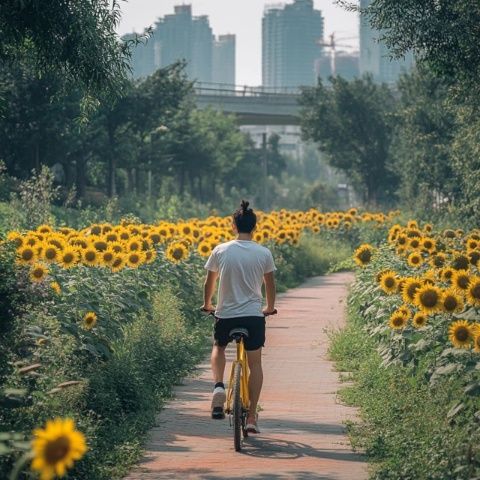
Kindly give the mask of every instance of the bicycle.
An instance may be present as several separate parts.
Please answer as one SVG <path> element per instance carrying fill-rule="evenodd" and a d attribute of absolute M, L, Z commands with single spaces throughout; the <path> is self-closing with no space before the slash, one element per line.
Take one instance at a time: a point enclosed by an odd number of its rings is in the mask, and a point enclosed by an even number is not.
<path fill-rule="evenodd" d="M 229 332 L 229 337 L 236 342 L 236 358 L 232 364 L 228 386 L 225 413 L 229 415 L 230 423 L 233 427 L 235 452 L 241 451 L 241 447 L 242 433 L 244 438 L 248 438 L 248 433 L 246 429 L 246 421 L 250 405 L 248 383 L 249 385 L 249 371 L 247 355 L 244 344 L 244 340 L 250 335 L 246 328 L 236 327 Z M 264 315 L 267 316 L 278 314 L 276 309 L 272 313 Z M 207 312 L 211 315 L 214 316 L 214 312 Z"/>

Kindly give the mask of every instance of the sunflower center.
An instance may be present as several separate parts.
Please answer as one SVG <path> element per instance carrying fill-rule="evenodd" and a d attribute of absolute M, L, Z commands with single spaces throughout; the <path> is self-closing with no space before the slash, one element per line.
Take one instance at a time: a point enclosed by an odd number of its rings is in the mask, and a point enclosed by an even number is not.
<path fill-rule="evenodd" d="M 33 251 L 28 249 L 22 252 L 22 257 L 24 260 L 28 260 L 32 259 L 33 255 Z"/>
<path fill-rule="evenodd" d="M 480 285 L 478 282 L 477 284 L 473 286 L 470 290 L 470 295 L 476 299 L 480 299 Z"/>
<path fill-rule="evenodd" d="M 370 250 L 366 249 L 366 250 L 361 251 L 358 256 L 358 257 L 363 263 L 367 263 L 370 261 L 372 254 Z"/>
<path fill-rule="evenodd" d="M 407 290 L 407 294 L 410 299 L 413 299 L 417 290 L 421 285 L 418 283 L 414 283 L 409 286 Z"/>
<path fill-rule="evenodd" d="M 402 326 L 404 321 L 402 317 L 398 316 L 398 317 L 393 318 L 393 324 L 397 327 Z"/>
<path fill-rule="evenodd" d="M 48 464 L 54 465 L 66 457 L 70 449 L 70 442 L 67 436 L 61 436 L 56 439 L 52 441 L 48 442 L 45 448 L 45 459 Z"/>
<path fill-rule="evenodd" d="M 89 251 L 85 254 L 86 261 L 94 261 L 96 257 L 96 256 L 95 252 Z"/>
<path fill-rule="evenodd" d="M 395 284 L 395 279 L 391 277 L 387 277 L 384 282 L 386 287 L 388 288 L 392 288 Z"/>
<path fill-rule="evenodd" d="M 36 268 L 38 269 L 34 269 L 32 273 L 35 278 L 42 278 L 44 273 L 44 270 L 40 268 Z"/>
<path fill-rule="evenodd" d="M 458 305 L 457 299 L 456 298 L 452 296 L 449 296 L 445 298 L 444 302 L 444 306 L 445 310 L 450 311 L 452 311 L 456 309 Z"/>
<path fill-rule="evenodd" d="M 432 290 L 427 290 L 421 294 L 421 302 L 425 307 L 429 307 L 429 308 L 433 307 L 437 304 L 438 298 L 438 296 L 436 292 Z"/>
<path fill-rule="evenodd" d="M 181 248 L 177 248 L 173 250 L 172 255 L 176 260 L 178 260 L 182 259 L 183 255 L 183 250 Z"/>
<path fill-rule="evenodd" d="M 469 280 L 468 276 L 460 276 L 457 278 L 457 282 L 456 282 L 459 288 L 463 289 L 467 289 L 469 282 Z"/>
<path fill-rule="evenodd" d="M 66 253 L 63 257 L 63 258 L 64 263 L 70 263 L 72 262 L 74 258 L 73 254 L 70 253 Z"/>
<path fill-rule="evenodd" d="M 465 327 L 459 327 L 455 333 L 455 337 L 458 341 L 463 342 L 467 341 L 469 338 L 469 330 Z"/>

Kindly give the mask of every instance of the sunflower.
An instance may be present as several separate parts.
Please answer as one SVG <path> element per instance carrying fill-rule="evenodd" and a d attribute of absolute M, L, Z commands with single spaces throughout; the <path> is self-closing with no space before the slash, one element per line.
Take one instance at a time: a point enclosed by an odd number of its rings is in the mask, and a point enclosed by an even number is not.
<path fill-rule="evenodd" d="M 427 322 L 428 318 L 425 314 L 421 312 L 417 312 L 414 316 L 412 320 L 412 323 L 415 328 L 421 328 L 425 326 Z"/>
<path fill-rule="evenodd" d="M 98 238 L 93 241 L 93 245 L 98 252 L 104 252 L 108 247 L 108 242 L 102 238 Z"/>
<path fill-rule="evenodd" d="M 105 265 L 109 266 L 111 265 L 113 261 L 115 256 L 115 252 L 113 249 L 109 248 L 108 249 L 104 251 L 99 254 L 99 264 L 105 266 Z"/>
<path fill-rule="evenodd" d="M 30 271 L 30 275 L 29 275 L 32 282 L 38 283 L 43 281 L 48 274 L 49 272 L 48 268 L 44 265 L 40 263 L 35 263 L 32 267 Z"/>
<path fill-rule="evenodd" d="M 473 341 L 474 347 L 474 351 L 478 353 L 480 352 L 480 333 L 479 335 L 478 333 L 474 335 Z"/>
<path fill-rule="evenodd" d="M 115 256 L 112 262 L 110 267 L 111 267 L 112 272 L 118 272 L 123 269 L 126 265 L 126 260 L 123 254 L 115 254 Z"/>
<path fill-rule="evenodd" d="M 31 468 L 40 474 L 40 480 L 50 480 L 57 476 L 64 476 L 67 469 L 72 467 L 75 461 L 81 459 L 87 450 L 87 448 L 84 435 L 75 429 L 75 425 L 73 419 L 55 419 L 47 422 L 45 428 L 33 430 L 34 438 L 32 441 L 32 448 L 33 458 Z"/>
<path fill-rule="evenodd" d="M 397 289 L 398 280 L 397 279 L 397 275 L 394 271 L 388 270 L 381 275 L 379 281 L 380 287 L 385 293 L 390 294 L 396 293 Z"/>
<path fill-rule="evenodd" d="M 468 269 L 470 264 L 470 260 L 468 256 L 463 254 L 457 254 L 451 263 L 451 267 L 456 270 L 466 270 Z"/>
<path fill-rule="evenodd" d="M 413 277 L 409 277 L 405 279 L 404 285 L 402 291 L 402 297 L 405 303 L 413 303 L 414 301 L 416 291 L 424 284 L 417 278 Z"/>
<path fill-rule="evenodd" d="M 480 251 L 476 250 L 472 251 L 471 250 L 468 254 L 470 264 L 474 266 L 478 266 L 480 259 Z"/>
<path fill-rule="evenodd" d="M 94 266 L 98 264 L 99 257 L 99 253 L 92 244 L 85 249 L 82 252 L 82 260 L 84 264 L 90 266 Z"/>
<path fill-rule="evenodd" d="M 18 263 L 23 264 L 32 264 L 36 261 L 37 257 L 36 253 L 35 255 L 35 250 L 29 245 L 25 245 L 27 246 L 20 247 L 17 251 Z"/>
<path fill-rule="evenodd" d="M 24 237 L 17 231 L 12 231 L 7 234 L 6 240 L 9 241 L 13 242 L 15 244 L 16 248 L 20 248 L 24 243 Z"/>
<path fill-rule="evenodd" d="M 467 299 L 469 304 L 476 307 L 480 307 L 480 276 L 474 276 L 470 278 L 468 286 L 466 293 L 467 295 Z"/>
<path fill-rule="evenodd" d="M 442 307 L 441 301 L 442 295 L 441 289 L 433 285 L 424 285 L 416 291 L 414 299 L 415 304 L 425 313 L 435 313 L 439 311 Z"/>
<path fill-rule="evenodd" d="M 123 244 L 120 242 L 112 242 L 109 246 L 109 248 L 119 255 L 119 253 L 123 253 L 125 252 L 125 248 Z"/>
<path fill-rule="evenodd" d="M 43 224 L 38 227 L 37 228 L 37 232 L 44 233 L 52 233 L 53 230 L 52 227 L 46 224 Z"/>
<path fill-rule="evenodd" d="M 128 253 L 127 253 L 125 257 L 127 266 L 131 268 L 136 268 L 142 264 L 143 264 L 145 260 L 145 256 L 144 252 L 140 251 L 132 251 Z"/>
<path fill-rule="evenodd" d="M 394 330 L 398 330 L 402 329 L 406 326 L 408 322 L 408 318 L 400 312 L 396 311 L 390 316 L 389 323 L 390 328 Z"/>
<path fill-rule="evenodd" d="M 408 256 L 407 261 L 408 265 L 412 267 L 416 268 L 420 267 L 423 263 L 423 259 L 421 255 L 417 252 L 413 252 Z"/>
<path fill-rule="evenodd" d="M 97 321 L 97 316 L 95 312 L 89 311 L 83 317 L 83 327 L 87 330 L 91 330 L 96 325 Z"/>
<path fill-rule="evenodd" d="M 50 283 L 50 286 L 54 292 L 58 295 L 60 295 L 61 291 L 61 287 L 59 283 L 55 281 Z"/>
<path fill-rule="evenodd" d="M 184 244 L 180 242 L 173 242 L 166 248 L 165 256 L 169 261 L 174 263 L 178 263 L 184 260 L 188 257 L 188 250 Z"/>
<path fill-rule="evenodd" d="M 373 254 L 373 248 L 371 245 L 367 244 L 362 244 L 361 246 L 357 248 L 354 254 L 354 259 L 357 264 L 362 267 L 367 265 L 372 260 Z"/>
<path fill-rule="evenodd" d="M 431 253 L 432 252 L 436 249 L 436 243 L 434 239 L 429 237 L 424 237 L 421 243 L 424 250 L 425 250 Z"/>
<path fill-rule="evenodd" d="M 150 249 L 145 252 L 144 251 L 145 257 L 145 263 L 152 263 L 155 259 L 157 255 L 157 254 L 156 250 L 152 249 Z"/>
<path fill-rule="evenodd" d="M 211 253 L 213 248 L 212 249 L 212 244 L 208 241 L 203 241 L 199 243 L 197 250 L 200 255 L 204 257 L 208 257 Z"/>
<path fill-rule="evenodd" d="M 463 298 L 460 296 L 455 288 L 450 288 L 443 291 L 442 298 L 441 303 L 442 301 L 442 308 L 444 312 L 448 313 L 452 313 L 459 312 L 463 310 L 464 306 Z"/>
<path fill-rule="evenodd" d="M 139 237 L 132 237 L 126 244 L 126 251 L 130 252 L 134 251 L 138 251 L 142 249 L 142 244 L 143 246 L 142 239 Z"/>
<path fill-rule="evenodd" d="M 421 246 L 421 242 L 420 238 L 413 238 L 408 242 L 408 246 L 412 249 L 416 250 L 417 249 Z"/>
<path fill-rule="evenodd" d="M 449 338 L 450 340 L 456 348 L 469 348 L 472 338 L 472 330 L 470 324 L 465 320 L 456 320 L 449 328 Z"/>
<path fill-rule="evenodd" d="M 77 264 L 79 256 L 78 252 L 75 248 L 71 247 L 66 247 L 60 254 L 59 258 L 58 260 L 60 265 L 64 268 L 70 268 Z"/>
<path fill-rule="evenodd" d="M 441 268 L 445 265 L 446 259 L 446 258 L 445 254 L 440 252 L 440 253 L 435 254 L 431 259 L 431 265 L 436 268 Z"/>
<path fill-rule="evenodd" d="M 441 272 L 440 276 L 442 280 L 448 282 L 452 281 L 452 279 L 454 271 L 451 267 L 446 267 L 442 269 Z"/>
<path fill-rule="evenodd" d="M 44 259 L 48 262 L 52 263 L 58 261 L 59 258 L 61 253 L 60 249 L 56 246 L 52 244 L 48 244 L 43 246 L 42 255 Z"/>
<path fill-rule="evenodd" d="M 408 319 L 412 317 L 412 312 L 408 306 L 409 305 L 401 305 L 397 310 L 398 313 L 402 314 Z"/>
<path fill-rule="evenodd" d="M 469 286 L 470 280 L 470 275 L 468 271 L 466 270 L 454 270 L 452 274 L 452 285 L 458 290 L 464 293 L 465 293 Z"/>

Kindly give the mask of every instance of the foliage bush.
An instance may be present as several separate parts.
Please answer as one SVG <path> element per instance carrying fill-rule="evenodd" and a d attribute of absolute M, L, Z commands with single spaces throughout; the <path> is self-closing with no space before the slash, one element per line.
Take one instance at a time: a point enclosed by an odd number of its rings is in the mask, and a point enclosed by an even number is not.
<path fill-rule="evenodd" d="M 463 394 L 463 388 L 457 377 L 444 378 L 433 386 L 429 384 L 426 364 L 421 364 L 416 368 L 407 368 L 395 364 L 385 367 L 382 356 L 377 351 L 378 344 L 365 329 L 362 314 L 363 300 L 351 296 L 349 302 L 349 314 L 346 328 L 332 334 L 330 353 L 338 368 L 349 382 L 349 386 L 343 388 L 339 395 L 345 402 L 360 408 L 361 422 L 347 425 L 353 447 L 365 452 L 372 465 L 370 478 L 376 480 L 423 480 L 468 479 L 477 478 L 480 473 L 480 459 L 478 423 L 472 410 L 462 411 L 452 419 L 448 417 L 449 410 Z"/>

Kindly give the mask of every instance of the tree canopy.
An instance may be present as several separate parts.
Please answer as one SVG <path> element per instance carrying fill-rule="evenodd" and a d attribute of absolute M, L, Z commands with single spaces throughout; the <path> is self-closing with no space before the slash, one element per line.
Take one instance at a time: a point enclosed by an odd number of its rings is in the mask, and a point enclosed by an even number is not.
<path fill-rule="evenodd" d="M 390 90 L 384 85 L 376 85 L 370 76 L 349 82 L 341 77 L 332 77 L 329 85 L 325 85 L 320 81 L 317 87 L 304 89 L 301 100 L 302 110 L 302 132 L 305 139 L 316 142 L 320 150 L 326 154 L 329 164 L 346 172 L 351 182 L 364 196 L 366 202 L 375 203 L 387 197 L 394 185 L 394 178 L 388 167 L 388 156 L 392 129 L 390 119 L 394 102 Z"/>
<path fill-rule="evenodd" d="M 7 64 L 16 61 L 21 57 L 27 58 L 38 75 L 57 73 L 70 82 L 80 86 L 90 95 L 98 96 L 102 91 L 115 96 L 122 89 L 129 69 L 130 45 L 119 40 L 115 31 L 120 19 L 120 11 L 117 1 L 101 0 L 77 0 L 73 1 L 55 0 L 1 0 L 0 5 L 0 63 Z"/>

